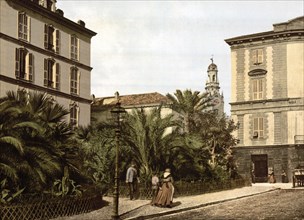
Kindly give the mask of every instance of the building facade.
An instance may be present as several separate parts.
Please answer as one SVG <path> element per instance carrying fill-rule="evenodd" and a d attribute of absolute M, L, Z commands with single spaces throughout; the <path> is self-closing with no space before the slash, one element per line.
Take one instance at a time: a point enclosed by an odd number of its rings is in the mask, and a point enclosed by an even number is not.
<path fill-rule="evenodd" d="M 158 107 L 162 104 L 161 116 L 165 116 L 174 113 L 170 107 L 170 100 L 165 96 L 159 93 L 156 92 L 152 93 L 137 94 L 129 95 L 125 95 L 118 97 L 122 107 L 126 110 L 127 113 L 131 113 L 133 109 L 143 109 L 147 112 L 154 108 Z M 117 101 L 116 97 L 107 97 L 97 98 L 93 101 L 92 106 L 91 118 L 92 124 L 94 123 L 105 122 L 111 120 L 112 116 L 110 112 L 115 105 Z"/>
<path fill-rule="evenodd" d="M 205 88 L 205 92 L 207 93 L 209 98 L 211 99 L 210 103 L 212 104 L 211 106 L 205 109 L 205 111 L 215 111 L 219 117 L 222 117 L 224 114 L 224 98 L 223 94 L 220 93 L 220 89 L 218 75 L 218 68 L 216 64 L 214 63 L 213 62 L 213 58 L 211 58 L 212 63 L 209 65 L 207 70 L 208 78 L 206 82 Z"/>
<path fill-rule="evenodd" d="M 243 175 L 248 177 L 253 176 L 257 182 L 266 182 L 269 173 L 274 172 L 277 182 L 281 181 L 281 174 L 284 170 L 287 174 L 289 181 L 291 181 L 293 169 L 304 165 L 304 17 L 299 17 L 283 23 L 273 24 L 273 30 L 266 32 L 237 37 L 225 40 L 231 49 L 231 65 L 232 69 L 231 94 L 231 116 L 239 125 L 239 129 L 235 134 L 239 140 L 239 144 L 235 147 L 234 152 L 236 156 L 239 172 Z"/>
<path fill-rule="evenodd" d="M 68 120 L 73 126 L 82 125 L 88 125 L 90 121 L 91 87 L 91 57 L 90 53 L 91 47 L 91 38 L 97 34 L 86 28 L 84 22 L 80 20 L 76 23 L 64 17 L 63 11 L 56 8 L 56 0 L 0 0 L 0 97 L 5 96 L 7 91 L 16 91 L 20 90 L 31 91 L 36 91 L 49 94 L 56 101 L 71 111 Z"/>

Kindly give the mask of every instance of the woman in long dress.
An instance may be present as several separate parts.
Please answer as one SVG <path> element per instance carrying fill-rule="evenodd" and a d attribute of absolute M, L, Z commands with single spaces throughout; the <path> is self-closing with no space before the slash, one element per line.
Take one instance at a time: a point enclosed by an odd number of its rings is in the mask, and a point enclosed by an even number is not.
<path fill-rule="evenodd" d="M 154 203 L 156 206 L 165 207 L 171 208 L 171 205 L 173 201 L 174 188 L 173 183 L 173 179 L 171 174 L 170 169 L 166 169 L 164 173 L 162 178 L 160 190 L 159 190 L 156 198 Z"/>

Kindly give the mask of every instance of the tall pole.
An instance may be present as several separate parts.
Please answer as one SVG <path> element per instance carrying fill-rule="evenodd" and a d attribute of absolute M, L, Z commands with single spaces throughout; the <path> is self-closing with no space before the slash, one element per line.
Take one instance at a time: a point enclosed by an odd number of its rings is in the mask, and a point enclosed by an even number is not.
<path fill-rule="evenodd" d="M 120 114 L 124 113 L 126 112 L 124 108 L 121 107 L 121 104 L 119 100 L 119 94 L 117 91 L 115 94 L 117 102 L 116 102 L 115 106 L 111 111 L 115 118 L 114 119 L 116 124 L 115 131 L 116 147 L 115 151 L 116 155 L 115 164 L 115 171 L 114 184 L 113 203 L 114 204 L 113 208 L 113 212 L 112 219 L 115 220 L 119 220 L 119 214 L 118 210 L 119 204 L 119 153 L 120 137 L 121 133 L 120 128 L 121 130 L 120 119 Z"/>
<path fill-rule="evenodd" d="M 112 219 L 114 220 L 118 220 L 119 218 L 118 210 L 119 204 L 119 182 L 118 184 L 119 179 L 118 174 L 119 176 L 118 168 L 119 170 L 119 151 L 120 133 L 120 114 L 121 113 L 117 112 L 116 122 L 117 126 L 115 130 L 116 138 L 116 151 L 115 170 L 115 180 L 113 201 L 114 205 L 113 210 L 113 214 Z M 119 109 L 120 105 L 119 101 L 117 104 L 116 104 L 118 108 L 116 109 Z"/>

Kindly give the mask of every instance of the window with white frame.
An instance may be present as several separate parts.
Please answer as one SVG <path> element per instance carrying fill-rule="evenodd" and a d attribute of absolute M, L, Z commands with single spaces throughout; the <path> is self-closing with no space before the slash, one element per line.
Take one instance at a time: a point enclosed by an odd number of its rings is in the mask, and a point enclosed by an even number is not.
<path fill-rule="evenodd" d="M 255 117 L 253 120 L 253 138 L 263 138 L 264 136 L 264 118 L 262 117 Z"/>
<path fill-rule="evenodd" d="M 18 15 L 18 38 L 27 41 L 29 41 L 30 22 L 30 19 L 25 12 L 19 12 Z"/>
<path fill-rule="evenodd" d="M 29 51 L 24 48 L 16 48 L 15 55 L 15 75 L 17 79 L 21 79 L 30 81 L 31 82 L 33 81 L 34 67 L 34 59 L 33 54 L 28 52 Z"/>
<path fill-rule="evenodd" d="M 54 59 L 49 58 L 44 60 L 44 86 L 52 88 L 59 90 L 60 88 L 60 67 L 59 63 L 56 63 Z"/>
<path fill-rule="evenodd" d="M 78 94 L 79 92 L 79 72 L 78 68 L 74 67 L 71 67 L 70 80 L 70 93 L 73 94 Z"/>
<path fill-rule="evenodd" d="M 254 65 L 259 65 L 263 63 L 263 49 L 255 49 L 251 51 L 251 56 L 253 66 Z"/>
<path fill-rule="evenodd" d="M 73 127 L 77 127 L 78 125 L 78 116 L 79 112 L 78 107 L 76 103 L 74 103 L 70 105 L 70 125 Z"/>
<path fill-rule="evenodd" d="M 263 99 L 264 87 L 264 79 L 262 78 L 258 78 L 256 79 L 252 79 L 252 99 L 255 100 L 259 100 Z"/>
<path fill-rule="evenodd" d="M 76 60 L 78 60 L 78 56 L 79 42 L 78 38 L 74 35 L 71 35 L 70 44 L 70 49 L 71 59 Z"/>
<path fill-rule="evenodd" d="M 44 45 L 45 49 L 55 51 L 57 53 L 59 53 L 60 45 L 60 32 L 57 28 L 56 30 L 52 25 L 49 25 L 45 24 L 44 33 Z"/>

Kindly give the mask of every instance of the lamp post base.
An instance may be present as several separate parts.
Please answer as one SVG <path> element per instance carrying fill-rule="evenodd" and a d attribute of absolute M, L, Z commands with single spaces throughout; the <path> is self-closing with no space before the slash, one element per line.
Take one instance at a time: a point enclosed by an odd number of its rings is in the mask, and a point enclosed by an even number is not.
<path fill-rule="evenodd" d="M 120 220 L 120 219 L 119 215 L 112 215 L 112 220 Z"/>

